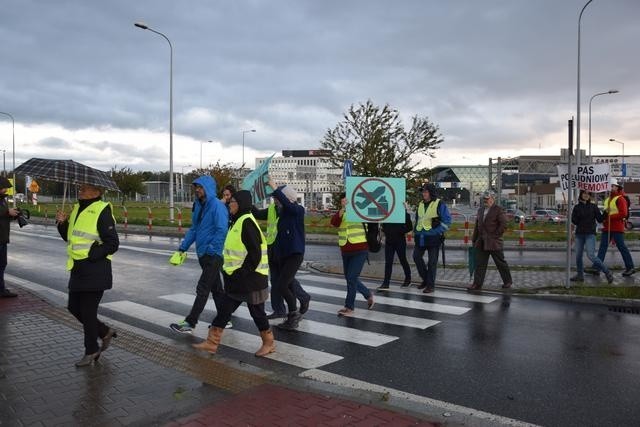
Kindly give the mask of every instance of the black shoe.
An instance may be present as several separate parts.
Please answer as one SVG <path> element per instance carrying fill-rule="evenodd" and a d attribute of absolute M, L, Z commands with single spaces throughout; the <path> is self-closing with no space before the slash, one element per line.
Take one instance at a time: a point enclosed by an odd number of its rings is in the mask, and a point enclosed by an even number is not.
<path fill-rule="evenodd" d="M 5 288 L 5 289 L 0 290 L 0 297 L 3 298 L 8 298 L 15 297 L 19 296 L 16 293 L 12 292 L 8 289 Z"/>
<path fill-rule="evenodd" d="M 584 272 L 595 276 L 599 276 L 600 272 L 600 271 L 594 268 L 586 268 L 585 267 Z"/>
<path fill-rule="evenodd" d="M 607 282 L 610 284 L 612 284 L 614 280 L 613 274 L 609 271 L 610 272 L 606 273 Z"/>
<path fill-rule="evenodd" d="M 572 277 L 571 276 L 570 281 L 575 282 L 584 282 L 584 277 L 580 275 L 576 275 Z"/>
<path fill-rule="evenodd" d="M 406 281 L 400 286 L 404 288 L 412 286 L 411 285 L 411 281 L 409 278 L 408 280 L 404 280 Z"/>
<path fill-rule="evenodd" d="M 299 312 L 301 314 L 305 314 L 308 310 L 311 297 L 310 296 L 306 296 L 308 297 L 304 300 L 300 301 L 300 305 Z"/>
<path fill-rule="evenodd" d="M 419 289 L 421 290 L 427 288 L 427 285 L 423 283 L 419 285 L 418 284 L 417 289 Z"/>
<path fill-rule="evenodd" d="M 280 313 L 274 312 L 270 314 L 265 317 L 269 320 L 285 318 L 287 317 L 287 314 L 285 313 Z"/>
<path fill-rule="evenodd" d="M 287 319 L 282 323 L 275 326 L 281 329 L 286 330 L 293 331 L 297 330 L 299 323 L 303 316 L 297 311 L 293 312 L 287 314 Z"/>
<path fill-rule="evenodd" d="M 503 284 L 502 287 L 504 289 L 510 289 L 512 287 L 512 283 L 505 283 L 507 284 Z"/>
<path fill-rule="evenodd" d="M 632 269 L 626 269 L 622 274 L 622 276 L 627 277 L 628 277 L 634 274 L 635 273 L 635 269 L 631 268 Z"/>
<path fill-rule="evenodd" d="M 423 291 L 423 293 L 428 294 L 433 293 L 434 291 L 434 287 L 425 287 Z"/>
<path fill-rule="evenodd" d="M 377 292 L 388 291 L 390 288 L 388 284 L 383 284 L 377 288 L 376 289 Z"/>

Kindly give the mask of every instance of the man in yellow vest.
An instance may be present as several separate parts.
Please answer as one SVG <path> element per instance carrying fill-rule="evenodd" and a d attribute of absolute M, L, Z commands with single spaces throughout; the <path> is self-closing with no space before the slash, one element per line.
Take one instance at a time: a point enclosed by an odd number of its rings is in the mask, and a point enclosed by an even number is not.
<path fill-rule="evenodd" d="M 423 281 L 417 288 L 422 289 L 424 293 L 430 293 L 434 292 L 439 249 L 443 243 L 444 234 L 449 228 L 451 224 L 451 216 L 445 203 L 437 197 L 437 191 L 435 185 L 429 183 L 422 186 L 420 190 L 422 192 L 423 200 L 419 204 L 416 211 L 416 220 L 414 229 L 415 243 L 413 258 L 418 272 Z M 428 261 L 425 265 L 424 256 L 425 251 L 428 255 Z"/>
<path fill-rule="evenodd" d="M 229 206 L 233 224 L 226 237 L 223 249 L 224 264 L 223 265 L 224 291 L 217 309 L 217 314 L 210 327 L 206 341 L 193 345 L 195 349 L 207 351 L 213 354 L 217 352 L 225 327 L 232 314 L 244 301 L 247 305 L 251 316 L 260 333 L 262 340 L 262 345 L 255 355 L 259 356 L 265 356 L 275 351 L 275 341 L 263 306 L 268 296 L 268 274 L 267 245 L 266 240 L 251 212 L 252 195 L 248 191 L 242 190 L 237 192 L 231 197 Z"/>
<path fill-rule="evenodd" d="M 97 314 L 99 304 L 105 290 L 112 288 L 112 270 L 111 263 L 112 255 L 118 250 L 119 240 L 110 203 L 101 200 L 102 189 L 89 184 L 80 184 L 78 191 L 78 202 L 74 206 L 70 215 L 60 211 L 56 213 L 57 228 L 61 236 L 67 243 L 67 270 L 70 270 L 68 309 L 83 325 L 85 354 L 75 365 L 79 367 L 91 365 L 109 346 L 112 338 L 116 338 L 116 332 L 98 319 Z M 102 340 L 102 345 L 98 346 L 98 338 Z"/>

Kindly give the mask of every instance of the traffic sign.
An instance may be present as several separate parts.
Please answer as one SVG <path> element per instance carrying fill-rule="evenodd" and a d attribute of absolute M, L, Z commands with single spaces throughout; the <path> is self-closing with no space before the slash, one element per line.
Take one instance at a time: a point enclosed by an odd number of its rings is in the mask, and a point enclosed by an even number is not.
<path fill-rule="evenodd" d="M 346 177 L 346 195 L 347 199 L 346 214 L 346 220 L 353 222 L 374 222 L 405 223 L 405 210 L 404 206 L 406 190 L 406 180 L 402 178 L 374 177 Z"/>

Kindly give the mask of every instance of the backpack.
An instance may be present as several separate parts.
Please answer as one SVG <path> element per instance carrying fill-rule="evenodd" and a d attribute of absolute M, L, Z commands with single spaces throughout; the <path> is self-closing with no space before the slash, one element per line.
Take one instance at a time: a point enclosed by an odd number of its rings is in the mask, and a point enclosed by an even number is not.
<path fill-rule="evenodd" d="M 626 221 L 628 220 L 630 215 L 631 201 L 629 197 L 626 194 L 622 197 L 626 200 L 627 204 L 627 214 L 625 218 L 623 219 Z"/>
<path fill-rule="evenodd" d="M 381 226 L 377 223 L 362 223 L 365 230 L 366 239 L 370 252 L 375 253 L 379 252 L 382 246 L 381 239 L 382 241 L 381 230 Z"/>

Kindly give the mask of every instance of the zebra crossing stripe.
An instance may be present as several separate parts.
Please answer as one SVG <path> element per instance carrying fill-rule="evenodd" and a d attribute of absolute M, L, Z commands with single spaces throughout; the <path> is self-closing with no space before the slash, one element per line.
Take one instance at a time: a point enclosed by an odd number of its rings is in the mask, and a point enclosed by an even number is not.
<path fill-rule="evenodd" d="M 375 310 L 356 309 L 350 317 L 362 319 L 377 322 L 413 328 L 424 329 L 437 325 L 439 321 L 434 320 L 387 313 Z M 316 301 L 312 299 L 310 305 L 309 310 L 316 311 L 337 315 L 338 310 L 343 308 L 343 306 Z"/>
<path fill-rule="evenodd" d="M 471 310 L 470 308 L 432 303 L 414 300 L 401 299 L 401 298 L 386 297 L 375 295 L 374 299 L 376 303 L 407 308 L 454 315 L 461 315 Z M 304 289 L 309 293 L 335 297 L 340 297 L 344 298 L 346 295 L 346 290 L 340 290 L 309 286 L 304 286 Z"/>
<path fill-rule="evenodd" d="M 342 356 L 332 354 L 277 341 L 277 351 L 266 356 L 266 357 L 273 360 L 302 368 L 309 369 L 320 367 L 341 360 Z M 141 320 L 158 325 L 168 325 L 182 318 L 183 316 L 129 301 L 120 301 L 100 304 L 102 307 Z M 247 333 L 232 329 L 226 329 L 222 339 L 222 345 L 253 354 L 261 346 L 261 339 L 256 329 L 256 334 Z M 207 324 L 200 322 L 193 332 L 195 336 L 205 339 L 208 333 Z"/>
<path fill-rule="evenodd" d="M 334 339 L 372 347 L 377 347 L 398 339 L 398 337 L 346 327 L 305 319 L 299 323 L 298 331 Z M 164 295 L 158 298 L 170 301 L 191 306 L 195 297 L 189 294 L 179 293 L 180 294 Z M 234 313 L 235 317 L 252 320 L 248 308 L 242 304 Z M 213 303 L 210 299 L 205 307 L 215 312 L 215 308 Z M 281 323 L 283 319 L 274 319 L 271 323 Z"/>
<path fill-rule="evenodd" d="M 443 290 L 436 288 L 434 293 L 428 295 L 429 297 L 433 297 L 472 302 L 483 303 L 490 303 L 494 302 L 499 298 L 490 296 L 469 294 L 461 292 Z M 309 280 L 314 282 L 327 283 L 342 285 L 346 285 L 345 279 L 327 276 L 321 276 L 309 274 L 304 274 L 297 278 L 305 281 Z M 422 292 L 422 291 L 414 287 L 402 288 L 398 286 L 389 290 L 395 293 L 399 293 L 426 296 Z M 363 284 L 371 289 L 372 289 L 378 286 L 374 283 L 366 280 L 362 280 Z"/>

